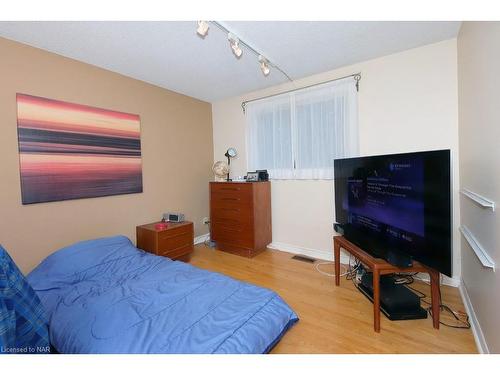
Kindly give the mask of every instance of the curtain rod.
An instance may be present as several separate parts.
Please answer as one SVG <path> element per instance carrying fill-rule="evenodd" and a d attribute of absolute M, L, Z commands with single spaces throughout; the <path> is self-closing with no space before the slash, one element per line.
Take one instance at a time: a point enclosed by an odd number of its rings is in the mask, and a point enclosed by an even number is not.
<path fill-rule="evenodd" d="M 241 104 L 244 114 L 245 112 L 247 102 L 248 103 L 264 99 L 280 95 L 289 93 L 321 85 L 340 80 L 351 77 L 353 77 L 356 82 L 356 89 L 359 93 L 359 82 L 361 79 L 361 72 L 356 73 L 337 78 L 313 84 L 298 88 L 292 89 L 278 93 L 265 96 L 245 101 L 244 100 Z"/>

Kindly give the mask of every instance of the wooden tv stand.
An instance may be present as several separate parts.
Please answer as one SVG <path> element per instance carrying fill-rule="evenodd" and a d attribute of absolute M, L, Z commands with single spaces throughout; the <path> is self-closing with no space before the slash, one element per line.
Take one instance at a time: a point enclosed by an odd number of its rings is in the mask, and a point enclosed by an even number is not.
<path fill-rule="evenodd" d="M 423 272 L 429 274 L 431 283 L 431 302 L 433 325 L 434 329 L 439 329 L 439 315 L 440 311 L 439 290 L 439 272 L 435 270 L 425 266 L 418 262 L 414 261 L 412 267 L 402 268 L 389 264 L 386 260 L 374 257 L 346 239 L 342 236 L 334 236 L 334 251 L 335 273 L 335 284 L 337 287 L 340 283 L 340 248 L 344 249 L 360 261 L 373 272 L 373 300 L 374 322 L 374 328 L 375 332 L 380 332 L 380 276 L 387 274 L 409 272 Z"/>

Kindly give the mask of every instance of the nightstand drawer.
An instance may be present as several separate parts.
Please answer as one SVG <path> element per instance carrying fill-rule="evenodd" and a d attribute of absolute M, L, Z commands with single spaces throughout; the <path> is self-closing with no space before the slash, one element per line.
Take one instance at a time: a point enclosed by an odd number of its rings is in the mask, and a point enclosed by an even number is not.
<path fill-rule="evenodd" d="M 161 239 L 165 239 L 178 236 L 192 233 L 193 229 L 192 222 L 191 225 L 185 225 L 181 226 L 173 227 L 174 224 L 170 223 L 167 224 L 167 229 L 158 232 L 158 238 Z"/>
<path fill-rule="evenodd" d="M 160 252 L 158 255 L 164 256 L 169 258 L 174 259 L 184 256 L 191 253 L 193 250 L 193 245 L 188 245 L 173 250 L 163 251 L 165 252 Z"/>
<path fill-rule="evenodd" d="M 193 244 L 193 238 L 190 232 L 184 232 L 171 236 L 164 236 L 162 232 L 158 237 L 158 253 L 161 253 L 165 251 L 175 250 L 181 247 L 190 246 Z"/>

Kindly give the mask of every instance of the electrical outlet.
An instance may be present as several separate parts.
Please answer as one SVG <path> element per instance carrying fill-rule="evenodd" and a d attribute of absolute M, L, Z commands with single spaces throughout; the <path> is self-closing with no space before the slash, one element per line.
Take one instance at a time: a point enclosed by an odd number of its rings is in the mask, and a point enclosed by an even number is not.
<path fill-rule="evenodd" d="M 210 219 L 208 217 L 204 217 L 202 220 L 202 224 L 207 225 L 210 223 Z"/>

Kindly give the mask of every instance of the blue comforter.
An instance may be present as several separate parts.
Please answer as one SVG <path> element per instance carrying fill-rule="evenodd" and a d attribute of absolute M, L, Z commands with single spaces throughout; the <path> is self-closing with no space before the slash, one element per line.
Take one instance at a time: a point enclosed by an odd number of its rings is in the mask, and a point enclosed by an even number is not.
<path fill-rule="evenodd" d="M 188 264 L 149 254 L 135 248 L 127 237 L 117 236 L 81 242 L 58 251 L 48 257 L 28 275 L 28 280 L 39 296 L 46 310 L 49 323 L 51 344 L 61 353 L 264 353 L 269 351 L 298 319 L 293 310 L 273 291 L 235 280 L 220 274 L 199 269 Z"/>

